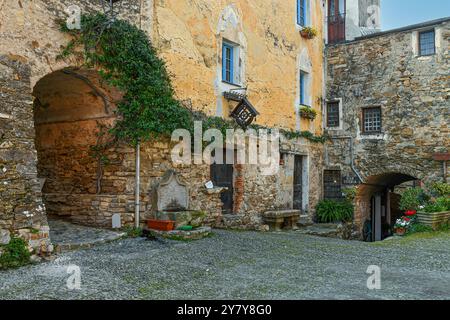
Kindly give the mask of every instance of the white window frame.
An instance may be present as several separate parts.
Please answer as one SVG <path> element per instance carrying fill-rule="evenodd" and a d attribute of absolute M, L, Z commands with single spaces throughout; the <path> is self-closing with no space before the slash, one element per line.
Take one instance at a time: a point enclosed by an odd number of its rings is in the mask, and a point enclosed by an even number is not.
<path fill-rule="evenodd" d="M 341 98 L 338 98 L 334 99 L 328 99 L 325 106 L 324 111 L 324 128 L 325 128 L 330 131 L 343 130 L 343 99 Z M 339 108 L 338 106 L 339 118 L 339 126 L 337 127 L 328 127 L 328 120 L 327 122 L 328 114 L 328 103 L 332 103 L 334 102 L 338 102 Z"/>

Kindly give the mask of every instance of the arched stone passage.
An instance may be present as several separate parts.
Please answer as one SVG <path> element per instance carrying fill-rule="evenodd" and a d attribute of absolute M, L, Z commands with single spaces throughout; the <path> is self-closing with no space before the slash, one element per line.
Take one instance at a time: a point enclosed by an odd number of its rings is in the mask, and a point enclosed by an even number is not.
<path fill-rule="evenodd" d="M 55 216 L 68 218 L 74 222 L 91 225 L 110 226 L 110 219 L 105 216 L 107 207 L 105 197 L 114 196 L 126 190 L 124 185 L 104 177 L 106 173 L 99 153 L 95 150 L 95 146 L 108 140 L 110 136 L 100 134 L 113 124 L 115 120 L 115 103 L 120 97 L 120 92 L 106 85 L 95 70 L 71 69 L 64 69 L 52 73 L 39 80 L 33 88 L 34 104 L 34 120 L 36 135 L 35 142 L 38 158 L 38 177 L 41 182 L 44 202 L 49 217 Z"/>
<path fill-rule="evenodd" d="M 391 235 L 394 222 L 403 214 L 399 208 L 400 195 L 395 192 L 395 187 L 410 181 L 419 181 L 417 177 L 408 174 L 396 172 L 388 172 L 367 177 L 365 183 L 358 187 L 356 198 L 355 219 L 355 224 L 359 226 L 366 241 L 379 241 Z M 370 235 L 366 234 L 370 231 Z"/>

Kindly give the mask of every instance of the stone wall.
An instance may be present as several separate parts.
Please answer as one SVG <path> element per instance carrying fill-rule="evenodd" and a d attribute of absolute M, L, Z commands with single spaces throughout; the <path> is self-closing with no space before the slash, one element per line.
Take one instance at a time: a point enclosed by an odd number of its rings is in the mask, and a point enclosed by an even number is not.
<path fill-rule="evenodd" d="M 347 181 L 359 181 L 351 167 L 352 161 L 356 170 L 365 182 L 374 185 L 379 184 L 387 186 L 403 183 L 407 176 L 427 182 L 444 180 L 442 163 L 433 160 L 433 154 L 449 152 L 450 146 L 449 58 L 450 23 L 448 22 L 400 32 L 387 33 L 340 45 L 329 46 L 326 50 L 327 64 L 327 99 L 331 101 L 342 99 L 341 129 L 326 130 L 334 139 L 327 144 L 325 155 L 325 167 L 332 169 L 341 169 Z M 367 135 L 362 130 L 362 107 L 382 106 L 382 133 Z M 432 29 L 436 31 L 436 54 L 431 56 L 418 57 L 418 31 Z M 357 214 L 366 215 L 369 210 L 367 201 L 360 204 Z"/>
<path fill-rule="evenodd" d="M 0 2 L 0 166 L 0 226 L 2 242 L 8 242 L 13 232 L 27 240 L 32 248 L 45 251 L 49 242 L 46 212 L 41 193 L 41 181 L 37 176 L 37 164 L 38 160 L 35 145 L 35 128 L 33 118 L 33 98 L 32 93 L 36 83 L 46 75 L 69 66 L 78 66 L 81 62 L 74 59 L 56 60 L 62 48 L 69 40 L 68 36 L 59 31 L 58 21 L 67 17 L 65 11 L 68 6 L 74 4 L 79 5 L 83 13 L 100 9 L 99 3 L 85 0 L 75 1 L 56 0 L 44 1 L 25 1 L 16 0 Z M 147 19 L 141 17 L 144 8 L 139 8 L 139 1 L 125 1 L 131 5 L 125 17 L 135 23 L 147 23 Z"/>
<path fill-rule="evenodd" d="M 32 101 L 29 94 L 30 88 L 30 69 L 19 56 L 7 55 L 0 55 L 0 95 L 1 99 L 0 110 L 0 229 L 8 230 L 2 233 L 9 235 L 2 238 L 1 244 L 10 240 L 9 230 L 18 230 L 34 229 L 39 231 L 38 235 L 42 235 L 41 240 L 46 243 L 48 236 L 47 223 L 44 205 L 42 201 L 40 184 L 38 180 L 36 167 L 37 159 L 34 143 L 34 132 L 32 116 Z M 33 240 L 40 240 L 35 237 Z"/>

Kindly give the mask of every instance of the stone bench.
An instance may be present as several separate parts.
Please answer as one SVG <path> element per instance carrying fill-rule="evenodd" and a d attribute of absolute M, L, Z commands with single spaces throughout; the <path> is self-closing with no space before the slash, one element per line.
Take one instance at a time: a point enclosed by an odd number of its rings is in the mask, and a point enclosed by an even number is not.
<path fill-rule="evenodd" d="M 280 211 L 270 211 L 266 212 L 262 215 L 264 223 L 268 225 L 271 231 L 279 231 L 283 229 L 289 229 L 287 230 L 297 229 L 297 223 L 299 219 L 301 212 L 300 210 L 284 210 Z"/>

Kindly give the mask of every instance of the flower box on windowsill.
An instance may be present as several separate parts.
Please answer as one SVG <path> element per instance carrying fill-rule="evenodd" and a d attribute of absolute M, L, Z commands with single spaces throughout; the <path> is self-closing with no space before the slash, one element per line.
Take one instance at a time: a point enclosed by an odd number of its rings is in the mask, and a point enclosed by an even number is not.
<path fill-rule="evenodd" d="M 301 106 L 300 107 L 300 116 L 305 119 L 314 120 L 317 116 L 317 112 L 312 108 L 308 106 L 303 105 Z"/>
<path fill-rule="evenodd" d="M 316 37 L 317 35 L 317 30 L 311 27 L 303 27 L 300 31 L 301 36 L 306 39 L 312 39 Z"/>

